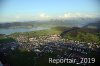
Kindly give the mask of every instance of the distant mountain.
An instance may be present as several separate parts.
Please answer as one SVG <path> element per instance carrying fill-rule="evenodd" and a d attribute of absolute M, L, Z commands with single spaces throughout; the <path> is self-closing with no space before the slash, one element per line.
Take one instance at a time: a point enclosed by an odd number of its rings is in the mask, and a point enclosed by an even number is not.
<path fill-rule="evenodd" d="M 71 27 L 75 26 L 75 23 L 70 21 L 56 20 L 49 20 L 45 21 L 31 21 L 23 22 L 19 22 L 5 23 L 0 23 L 0 28 L 26 28 L 39 27 L 51 27 L 62 26 Z"/>
<path fill-rule="evenodd" d="M 22 27 L 27 26 L 34 26 L 30 21 L 29 23 L 27 22 L 23 23 L 25 22 L 14 22 L 12 23 L 0 23 L 0 28 L 11 28 L 20 27 L 24 26 Z"/>
<path fill-rule="evenodd" d="M 84 28 L 89 28 L 96 29 L 100 29 L 100 21 L 92 23 L 90 23 L 84 26 Z"/>
<path fill-rule="evenodd" d="M 93 24 L 93 26 L 94 24 L 96 21 L 96 19 L 89 19 L 83 18 L 85 19 L 81 18 L 75 18 L 71 19 L 54 19 L 42 21 L 32 21 L 22 22 L 18 22 L 4 23 L 0 23 L 0 28 L 26 28 L 39 27 L 54 27 L 58 26 L 71 27 L 84 27 L 82 26 L 86 27 L 91 27 L 91 26 L 89 26 L 89 25 Z M 98 23 L 96 24 L 95 25 L 98 26 L 99 28 L 100 24 L 99 26 L 100 23 L 99 21 L 99 25 Z M 89 24 L 87 25 L 85 24 Z M 94 28 L 94 26 L 93 27 L 92 25 L 93 28 Z M 85 25 L 87 26 L 84 26 Z M 97 28 L 97 27 L 96 26 L 96 28 Z"/>

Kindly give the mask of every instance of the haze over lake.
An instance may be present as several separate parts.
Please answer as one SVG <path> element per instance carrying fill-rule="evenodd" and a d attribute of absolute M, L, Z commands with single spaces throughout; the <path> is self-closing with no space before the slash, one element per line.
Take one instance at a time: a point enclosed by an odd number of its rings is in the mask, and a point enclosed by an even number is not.
<path fill-rule="evenodd" d="M 6 29 L 2 28 L 0 30 L 0 34 L 4 34 L 8 35 L 16 32 L 26 32 L 39 30 L 50 29 L 46 27 L 34 27 L 32 28 L 4 28 Z"/>

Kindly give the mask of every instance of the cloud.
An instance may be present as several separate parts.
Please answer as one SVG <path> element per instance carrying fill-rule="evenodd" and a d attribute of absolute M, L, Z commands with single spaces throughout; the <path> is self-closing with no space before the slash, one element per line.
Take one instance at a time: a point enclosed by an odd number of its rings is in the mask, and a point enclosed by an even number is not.
<path fill-rule="evenodd" d="M 0 22 L 5 22 L 18 21 L 23 21 L 28 20 L 26 21 L 31 20 L 43 20 L 56 19 L 63 19 L 74 20 L 72 19 L 77 20 L 77 19 L 80 20 L 84 20 L 82 19 L 87 20 L 93 20 L 91 21 L 95 20 L 99 20 L 100 18 L 100 14 L 96 13 L 80 13 L 76 12 L 78 13 L 74 12 L 76 13 L 72 12 L 68 12 L 63 14 L 51 14 L 49 15 L 43 12 L 43 13 L 30 14 L 26 15 L 28 14 L 21 15 L 23 14 L 10 15 L 6 16 L 0 16 Z"/>
<path fill-rule="evenodd" d="M 79 17 L 84 18 L 95 18 L 100 17 L 100 15 L 88 13 L 66 13 L 58 17 L 61 18 L 65 19 L 74 18 L 81 18 Z"/>
<path fill-rule="evenodd" d="M 16 19 L 20 19 L 22 17 L 20 16 L 15 16 Z"/>
<path fill-rule="evenodd" d="M 42 13 L 38 15 L 40 16 L 39 17 L 43 19 L 46 19 L 51 17 L 46 14 L 47 13 Z"/>

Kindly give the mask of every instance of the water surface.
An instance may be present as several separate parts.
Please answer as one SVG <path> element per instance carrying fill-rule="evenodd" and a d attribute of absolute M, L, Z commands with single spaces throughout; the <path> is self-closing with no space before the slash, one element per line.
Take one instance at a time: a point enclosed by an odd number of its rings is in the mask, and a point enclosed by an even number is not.
<path fill-rule="evenodd" d="M 31 28 L 8 28 L 4 29 L 0 28 L 0 34 L 4 34 L 8 35 L 16 32 L 26 32 L 39 30 L 50 29 L 47 27 L 35 27 Z"/>

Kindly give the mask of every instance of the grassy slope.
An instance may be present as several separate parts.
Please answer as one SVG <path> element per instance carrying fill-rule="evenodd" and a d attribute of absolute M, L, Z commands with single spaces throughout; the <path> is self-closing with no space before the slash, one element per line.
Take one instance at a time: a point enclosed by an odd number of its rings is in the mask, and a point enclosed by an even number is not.
<path fill-rule="evenodd" d="M 64 27 L 60 27 L 62 28 L 58 27 L 54 27 L 49 29 L 36 31 L 26 32 L 22 32 L 11 34 L 11 36 L 16 36 L 23 35 L 27 36 L 27 35 L 31 37 L 37 37 L 42 36 L 55 34 L 59 34 L 65 30 L 66 29 L 68 28 Z"/>

